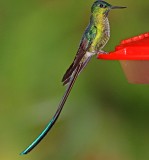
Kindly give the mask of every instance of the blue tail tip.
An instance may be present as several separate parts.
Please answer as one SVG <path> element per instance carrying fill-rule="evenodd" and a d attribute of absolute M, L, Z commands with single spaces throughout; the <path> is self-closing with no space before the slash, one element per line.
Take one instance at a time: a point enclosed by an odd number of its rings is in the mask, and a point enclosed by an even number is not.
<path fill-rule="evenodd" d="M 22 152 L 18 155 L 22 155 L 20 156 L 27 154 L 23 152 L 25 151 Z"/>

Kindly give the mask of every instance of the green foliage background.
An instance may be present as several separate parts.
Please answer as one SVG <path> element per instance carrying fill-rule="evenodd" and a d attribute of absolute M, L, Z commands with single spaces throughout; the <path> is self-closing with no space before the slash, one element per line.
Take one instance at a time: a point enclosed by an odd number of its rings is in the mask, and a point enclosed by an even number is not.
<path fill-rule="evenodd" d="M 98 60 L 94 57 L 90 63 L 78 79 L 66 104 L 61 116 L 51 132 L 47 136 L 36 149 L 26 156 L 20 156 L 19 153 L 28 146 L 44 127 L 53 115 L 60 100 L 65 90 L 60 81 L 64 73 L 74 58 L 80 40 L 83 32 L 88 22 L 90 13 L 90 7 L 93 1 L 89 0 L 84 1 L 68 0 L 58 1 L 50 0 L 28 0 L 24 1 L 12 0 L 1 0 L 0 3 L 0 127 L 0 159 L 7 160 L 71 160 L 149 160 L 149 149 L 149 100 L 148 96 L 149 90 L 149 85 L 138 85 L 128 84 L 121 69 L 119 62 L 115 61 L 104 61 Z M 109 16 L 111 27 L 111 38 L 104 50 L 111 51 L 123 39 L 149 31 L 149 1 L 121 0 L 108 0 L 110 4 L 127 6 L 128 8 L 124 10 L 115 10 L 110 12 Z"/>

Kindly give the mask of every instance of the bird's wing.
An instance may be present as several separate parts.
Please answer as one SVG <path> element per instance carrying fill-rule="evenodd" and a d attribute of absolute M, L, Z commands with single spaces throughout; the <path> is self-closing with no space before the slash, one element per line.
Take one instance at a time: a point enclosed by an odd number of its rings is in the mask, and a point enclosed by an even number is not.
<path fill-rule="evenodd" d="M 85 54 L 88 50 L 92 43 L 97 33 L 97 29 L 96 26 L 89 25 L 85 31 L 84 35 L 83 36 L 78 50 L 73 62 L 67 70 L 62 79 L 63 85 L 67 84 L 71 78 L 72 75 L 76 68 L 80 63 Z"/>

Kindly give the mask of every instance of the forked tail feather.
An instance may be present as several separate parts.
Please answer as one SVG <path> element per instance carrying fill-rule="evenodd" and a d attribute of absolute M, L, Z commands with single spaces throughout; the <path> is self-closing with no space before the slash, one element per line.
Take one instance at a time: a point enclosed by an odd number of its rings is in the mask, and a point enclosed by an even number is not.
<path fill-rule="evenodd" d="M 73 86 L 77 78 L 79 73 L 82 66 L 81 63 L 76 69 L 74 72 L 74 74 L 70 81 L 68 86 L 62 99 L 60 103 L 56 112 L 53 117 L 45 128 L 35 140 L 22 152 L 19 154 L 22 155 L 27 154 L 28 153 L 37 146 L 39 142 L 43 139 L 50 130 L 55 123 L 59 116 L 68 97 Z"/>

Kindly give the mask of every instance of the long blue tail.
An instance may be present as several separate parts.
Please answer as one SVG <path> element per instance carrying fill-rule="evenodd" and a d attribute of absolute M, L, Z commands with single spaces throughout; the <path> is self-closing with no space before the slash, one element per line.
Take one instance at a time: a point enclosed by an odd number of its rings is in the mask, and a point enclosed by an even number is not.
<path fill-rule="evenodd" d="M 73 86 L 78 76 L 78 74 L 79 74 L 82 67 L 81 63 L 76 69 L 74 72 L 74 74 L 71 80 L 70 81 L 70 82 L 61 101 L 55 114 L 46 127 L 36 139 L 22 152 L 21 151 L 20 155 L 23 155 L 28 153 L 38 145 L 38 144 L 46 135 L 55 123 L 59 116 L 68 97 Z"/>

